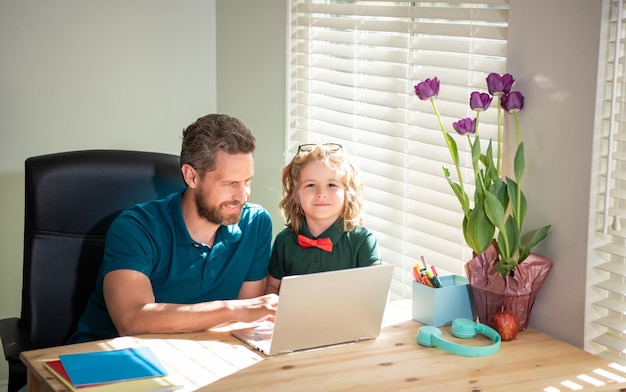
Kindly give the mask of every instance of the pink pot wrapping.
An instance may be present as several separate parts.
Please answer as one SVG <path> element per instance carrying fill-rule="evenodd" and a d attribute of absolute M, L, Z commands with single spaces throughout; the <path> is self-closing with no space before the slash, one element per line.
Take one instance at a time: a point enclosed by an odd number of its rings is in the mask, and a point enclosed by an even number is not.
<path fill-rule="evenodd" d="M 521 331 L 526 329 L 530 321 L 530 316 L 535 299 L 552 266 L 552 261 L 544 256 L 532 253 L 521 263 L 515 269 L 514 276 L 503 277 L 493 265 L 497 259 L 498 255 L 494 245 L 490 245 L 485 251 L 465 264 L 465 269 L 471 289 L 476 312 L 481 323 L 488 324 L 493 314 L 501 310 L 503 306 L 507 310 L 511 311 L 517 315 Z"/>

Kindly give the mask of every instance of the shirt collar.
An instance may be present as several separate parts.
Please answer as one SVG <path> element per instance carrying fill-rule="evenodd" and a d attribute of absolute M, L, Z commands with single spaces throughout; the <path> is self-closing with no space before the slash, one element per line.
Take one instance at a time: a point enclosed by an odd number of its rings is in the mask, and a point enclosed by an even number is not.
<path fill-rule="evenodd" d="M 340 218 L 317 237 L 313 236 L 308 227 L 305 220 L 302 222 L 300 233 L 305 236 L 313 239 L 326 238 L 326 237 L 330 238 L 333 243 L 337 243 L 337 242 L 343 234 L 343 220 L 344 219 Z"/>

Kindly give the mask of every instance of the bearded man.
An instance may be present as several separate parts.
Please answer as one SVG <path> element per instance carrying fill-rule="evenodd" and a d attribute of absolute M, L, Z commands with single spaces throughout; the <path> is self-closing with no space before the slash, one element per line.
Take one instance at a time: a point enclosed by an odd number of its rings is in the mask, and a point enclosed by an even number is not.
<path fill-rule="evenodd" d="M 254 322 L 274 315 L 278 300 L 276 295 L 263 295 L 265 291 L 272 237 L 272 223 L 269 213 L 261 206 L 248 203 L 254 171 L 253 154 L 257 141 L 248 128 L 238 119 L 222 114 L 211 114 L 200 118 L 184 130 L 180 158 L 182 178 L 185 184 L 180 191 L 165 198 L 136 205 L 122 212 L 111 225 L 106 238 L 104 258 L 99 271 L 95 289 L 69 343 L 74 343 L 129 335 L 202 331 L 230 321 Z"/>

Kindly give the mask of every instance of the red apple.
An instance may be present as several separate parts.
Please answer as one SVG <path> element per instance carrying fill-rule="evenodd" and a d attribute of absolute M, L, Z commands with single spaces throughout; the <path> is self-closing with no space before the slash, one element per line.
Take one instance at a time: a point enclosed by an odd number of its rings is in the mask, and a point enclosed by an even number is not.
<path fill-rule="evenodd" d="M 494 314 L 489 322 L 489 326 L 490 326 L 494 329 L 500 334 L 502 341 L 509 341 L 514 339 L 517 335 L 519 331 L 519 322 L 517 316 L 512 312 L 503 308 L 500 311 Z"/>

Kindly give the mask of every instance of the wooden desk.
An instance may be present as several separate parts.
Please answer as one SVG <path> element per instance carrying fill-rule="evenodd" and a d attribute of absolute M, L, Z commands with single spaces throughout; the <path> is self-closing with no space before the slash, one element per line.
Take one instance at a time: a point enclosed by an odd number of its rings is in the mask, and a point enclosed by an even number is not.
<path fill-rule="evenodd" d="M 498 391 L 615 391 L 626 390 L 626 369 L 534 330 L 520 332 L 516 340 L 502 343 L 500 351 L 494 355 L 485 357 L 461 357 L 438 349 L 419 346 L 415 339 L 420 324 L 405 317 L 387 322 L 380 336 L 375 340 L 336 346 L 267 358 L 232 337 L 228 331 L 212 331 L 192 334 L 144 335 L 23 352 L 20 359 L 28 366 L 30 391 L 66 391 L 64 387 L 42 367 L 44 361 L 58 358 L 59 354 L 144 346 L 150 346 L 169 371 L 171 381 L 184 386 L 183 391 L 238 391 L 242 390 L 269 391 L 409 391 L 422 390 L 454 392 L 459 391 L 477 392 Z M 466 344 L 483 345 L 491 343 L 485 338 L 476 338 L 462 341 Z M 449 334 L 449 327 L 443 327 L 444 336 L 450 340 L 462 342 Z"/>

